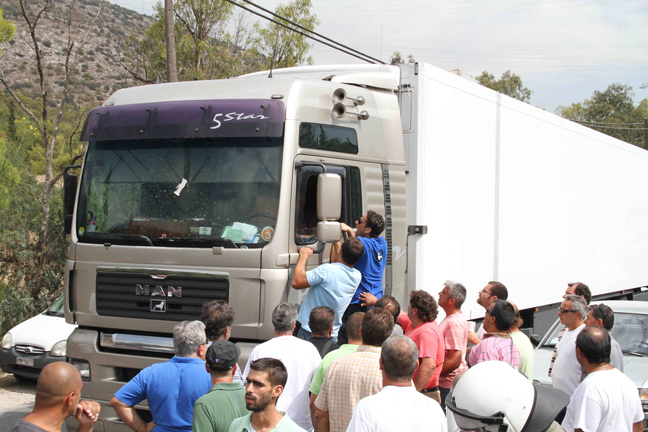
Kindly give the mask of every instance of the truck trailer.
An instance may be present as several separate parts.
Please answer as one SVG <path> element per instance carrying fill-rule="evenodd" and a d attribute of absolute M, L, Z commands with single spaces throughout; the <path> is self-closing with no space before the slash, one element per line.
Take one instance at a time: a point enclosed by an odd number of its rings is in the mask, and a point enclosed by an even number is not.
<path fill-rule="evenodd" d="M 119 90 L 88 115 L 81 138 L 89 143 L 79 178 L 66 173 L 66 210 L 70 242 L 65 275 L 65 320 L 79 325 L 68 340 L 67 359 L 81 370 L 85 397 L 102 403 L 102 414 L 95 430 L 126 430 L 108 403 L 116 391 L 144 368 L 172 357 L 172 327 L 179 321 L 200 318 L 202 304 L 213 299 L 226 299 L 237 311 L 231 338 L 241 343 L 254 343 L 272 338 L 271 310 L 282 301 L 300 304 L 305 293 L 291 289 L 291 276 L 301 246 L 318 250 L 308 261 L 308 269 L 329 261 L 331 242 L 340 238 L 340 221 L 352 226 L 369 208 L 385 216 L 388 253 L 383 289 L 406 307 L 410 291 L 421 288 L 436 295 L 446 280 L 458 280 L 469 289 L 463 310 L 471 320 L 482 317 L 484 311 L 475 301 L 478 292 L 489 280 L 503 281 L 531 331 L 542 332 L 555 320 L 555 310 L 569 281 L 587 282 L 596 298 L 634 298 L 648 285 L 648 197 L 641 189 L 648 181 L 648 152 L 501 94 L 430 65 L 420 63 L 395 66 L 377 65 L 312 66 L 262 72 L 233 79 L 156 84 Z M 147 405 L 136 406 L 145 420 Z"/>

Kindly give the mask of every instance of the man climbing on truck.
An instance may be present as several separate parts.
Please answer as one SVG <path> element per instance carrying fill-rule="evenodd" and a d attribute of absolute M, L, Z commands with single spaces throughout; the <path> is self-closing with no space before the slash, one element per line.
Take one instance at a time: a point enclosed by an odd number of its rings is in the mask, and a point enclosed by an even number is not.
<path fill-rule="evenodd" d="M 366 214 L 356 221 L 356 231 L 342 222 L 341 229 L 350 236 L 358 238 L 364 244 L 364 253 L 361 259 L 355 264 L 355 268 L 362 274 L 362 279 L 353 297 L 342 318 L 342 323 L 338 335 L 338 344 L 344 344 L 348 343 L 346 331 L 346 322 L 351 315 L 358 311 L 366 312 L 366 306 L 362 306 L 363 301 L 360 297 L 362 293 L 369 293 L 379 299 L 383 296 L 383 276 L 387 260 L 388 246 L 386 240 L 380 236 L 385 227 L 385 220 L 383 216 L 369 209 Z M 331 261 L 337 260 L 343 240 L 333 245 L 331 257 Z"/>

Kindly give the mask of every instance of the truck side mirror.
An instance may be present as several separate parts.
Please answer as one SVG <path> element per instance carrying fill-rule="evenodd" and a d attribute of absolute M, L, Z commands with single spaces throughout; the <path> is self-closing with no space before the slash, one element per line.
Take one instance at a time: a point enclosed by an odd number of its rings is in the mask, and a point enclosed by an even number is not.
<path fill-rule="evenodd" d="M 338 174 L 328 173 L 322 173 L 318 175 L 317 194 L 317 216 L 319 221 L 317 227 L 317 237 L 318 241 L 324 243 L 337 242 L 341 237 L 341 227 L 338 221 L 341 215 L 342 197 L 342 179 Z"/>
<path fill-rule="evenodd" d="M 63 231 L 65 237 L 71 234 L 74 206 L 78 184 L 78 175 L 68 173 L 68 169 L 79 168 L 81 167 L 78 165 L 66 167 L 63 177 L 64 185 L 63 215 L 64 216 Z"/>
<path fill-rule="evenodd" d="M 317 225 L 317 238 L 319 242 L 326 243 L 330 243 L 339 241 L 341 237 L 341 227 L 339 222 L 334 222 L 320 221 Z"/>
<path fill-rule="evenodd" d="M 318 175 L 317 194 L 317 218 L 321 221 L 326 221 L 339 220 L 341 214 L 342 196 L 342 182 L 341 178 L 338 174 L 328 173 L 322 173 Z"/>

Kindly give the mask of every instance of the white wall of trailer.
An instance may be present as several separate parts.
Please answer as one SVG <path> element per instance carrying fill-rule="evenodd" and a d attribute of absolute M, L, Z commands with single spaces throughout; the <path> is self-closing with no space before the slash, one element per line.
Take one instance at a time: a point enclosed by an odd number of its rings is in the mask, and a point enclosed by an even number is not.
<path fill-rule="evenodd" d="M 427 64 L 418 64 L 418 75 L 414 75 L 414 66 L 404 67 L 400 82 L 411 85 L 412 129 L 404 134 L 408 161 L 408 225 L 427 225 L 427 235 L 409 237 L 408 257 L 408 289 L 425 289 L 436 295 L 446 279 L 461 281 L 469 289 L 464 311 L 474 318 L 483 316 L 483 309 L 476 304 L 477 292 L 490 280 L 500 280 L 508 287 L 511 299 L 522 309 L 559 302 L 568 282 L 577 280 L 587 283 L 595 295 L 648 285 L 648 194 L 643 190 L 648 183 L 648 152 L 498 93 Z"/>

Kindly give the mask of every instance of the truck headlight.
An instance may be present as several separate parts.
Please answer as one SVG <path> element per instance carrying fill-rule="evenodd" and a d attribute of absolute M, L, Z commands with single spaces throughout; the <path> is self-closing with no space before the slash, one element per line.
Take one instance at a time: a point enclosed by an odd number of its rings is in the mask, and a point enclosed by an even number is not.
<path fill-rule="evenodd" d="M 2 348 L 7 350 L 11 349 L 12 343 L 12 337 L 11 333 L 7 332 L 4 336 L 1 344 Z"/>
<path fill-rule="evenodd" d="M 69 362 L 78 369 L 83 381 L 90 381 L 91 376 L 91 372 L 89 362 L 85 361 L 86 360 L 74 359 L 70 359 Z"/>
<path fill-rule="evenodd" d="M 66 354 L 67 340 L 62 340 L 53 345 L 53 346 L 50 352 L 52 356 L 58 357 L 62 357 L 66 356 Z"/>

